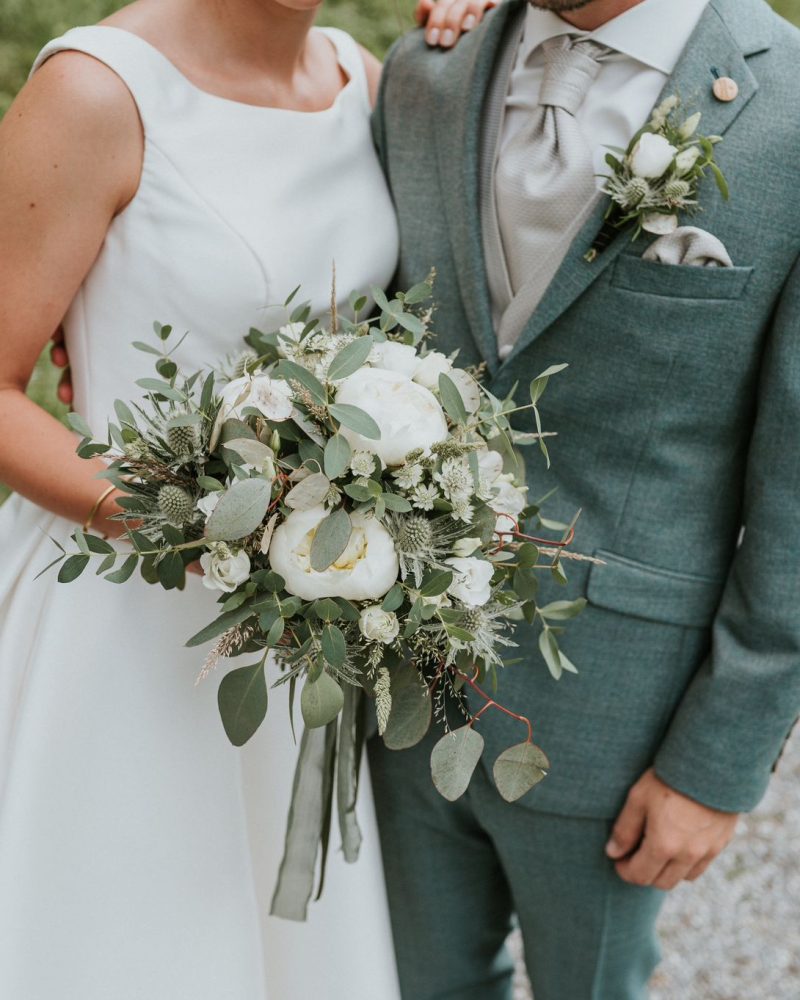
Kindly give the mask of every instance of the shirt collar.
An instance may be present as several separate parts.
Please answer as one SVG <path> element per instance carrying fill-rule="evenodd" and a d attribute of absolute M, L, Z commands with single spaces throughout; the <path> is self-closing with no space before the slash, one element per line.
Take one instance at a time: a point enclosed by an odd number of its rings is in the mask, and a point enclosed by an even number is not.
<path fill-rule="evenodd" d="M 590 39 L 670 76 L 710 0 L 641 0 L 643 1 L 590 33 L 578 31 L 554 12 L 529 6 L 521 46 L 521 55 L 525 60 L 547 39 L 567 33 Z"/>

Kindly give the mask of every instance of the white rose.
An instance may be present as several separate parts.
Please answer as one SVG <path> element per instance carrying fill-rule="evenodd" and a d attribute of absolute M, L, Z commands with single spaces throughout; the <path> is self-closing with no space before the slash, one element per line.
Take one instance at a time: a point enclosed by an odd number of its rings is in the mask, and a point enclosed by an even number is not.
<path fill-rule="evenodd" d="M 342 425 L 341 432 L 354 450 L 366 450 L 378 455 L 385 466 L 401 466 L 407 453 L 418 448 L 424 449 L 447 438 L 447 424 L 441 406 L 431 392 L 400 373 L 376 368 L 363 368 L 340 382 L 335 402 L 359 407 L 376 421 L 382 436 L 377 440 L 369 439 Z"/>
<path fill-rule="evenodd" d="M 701 153 L 699 147 L 695 146 L 691 146 L 678 154 L 675 162 L 676 170 L 679 175 L 683 175 L 689 172 L 694 166 Z"/>
<path fill-rule="evenodd" d="M 490 583 L 494 570 L 493 565 L 483 559 L 455 557 L 447 559 L 445 563 L 453 568 L 454 574 L 453 580 L 448 588 L 448 593 L 467 606 L 476 607 L 486 604 L 491 596 L 491 588 Z"/>
<path fill-rule="evenodd" d="M 369 357 L 370 364 L 379 369 L 397 372 L 411 378 L 419 362 L 419 358 L 416 350 L 413 346 L 388 340 L 374 345 Z"/>
<path fill-rule="evenodd" d="M 449 374 L 453 368 L 452 362 L 442 353 L 438 351 L 431 351 L 423 357 L 419 358 L 412 376 L 415 381 L 430 390 L 438 389 L 440 374 Z"/>
<path fill-rule="evenodd" d="M 694 135 L 699 125 L 702 116 L 701 112 L 697 112 L 688 118 L 679 129 L 679 135 L 683 140 L 687 140 Z"/>
<path fill-rule="evenodd" d="M 455 556 L 464 558 L 472 555 L 478 549 L 482 547 L 482 540 L 478 537 L 459 538 L 452 547 L 452 551 Z"/>
<path fill-rule="evenodd" d="M 296 322 L 282 326 L 279 330 L 278 345 L 277 349 L 280 356 L 284 357 L 288 357 L 292 347 L 297 345 L 305 327 L 304 323 Z"/>
<path fill-rule="evenodd" d="M 397 616 L 394 612 L 388 612 L 382 609 L 380 605 L 373 605 L 362 610 L 359 619 L 359 628 L 362 634 L 370 641 L 390 644 L 399 634 L 400 626 Z"/>
<path fill-rule="evenodd" d="M 655 212 L 645 214 L 642 218 L 641 225 L 643 230 L 658 235 L 667 235 L 675 231 L 678 226 L 678 219 L 677 215 L 667 215 Z"/>
<path fill-rule="evenodd" d="M 502 473 L 503 467 L 503 459 L 501 454 L 493 450 L 485 450 L 477 453 L 477 457 L 480 477 L 481 481 L 492 485 Z"/>
<path fill-rule="evenodd" d="M 204 515 L 207 520 L 213 512 L 222 495 L 223 491 L 211 492 L 197 501 L 196 505 L 196 509 L 200 511 Z"/>
<path fill-rule="evenodd" d="M 208 589 L 232 592 L 239 586 L 248 580 L 250 573 L 250 560 L 246 552 L 242 550 L 234 554 L 226 543 L 217 543 L 201 556 L 200 561 L 204 573 L 203 583 Z"/>
<path fill-rule="evenodd" d="M 514 486 L 511 477 L 504 476 L 499 483 L 495 482 L 494 486 L 499 488 L 493 497 L 487 501 L 487 505 L 498 514 L 495 525 L 495 534 L 500 534 L 517 530 L 519 516 L 524 509 L 527 503 L 526 493 L 527 487 L 521 488 Z"/>
<path fill-rule="evenodd" d="M 318 572 L 311 567 L 310 558 L 311 545 L 318 525 L 329 513 L 322 504 L 307 510 L 294 510 L 275 530 L 269 549 L 270 567 L 285 580 L 287 591 L 305 600 L 313 600 L 324 597 L 341 597 L 351 600 L 379 600 L 389 591 L 398 578 L 399 564 L 392 537 L 383 525 L 376 519 L 357 512 L 351 515 L 352 533 L 344 553 L 326 570 Z"/>
<path fill-rule="evenodd" d="M 489 507 L 497 513 L 518 516 L 526 506 L 526 494 L 527 487 L 523 488 L 518 487 L 503 476 L 500 481 L 495 481 L 496 492 L 487 502 Z"/>
<path fill-rule="evenodd" d="M 646 178 L 661 178 L 672 162 L 678 151 L 665 137 L 652 133 L 644 133 L 636 144 L 630 156 L 630 168 L 635 176 Z"/>

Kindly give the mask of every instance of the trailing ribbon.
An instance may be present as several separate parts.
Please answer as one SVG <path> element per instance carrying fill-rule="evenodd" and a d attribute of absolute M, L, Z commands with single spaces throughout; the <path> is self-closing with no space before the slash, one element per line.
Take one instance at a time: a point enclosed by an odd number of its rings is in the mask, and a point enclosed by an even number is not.
<path fill-rule="evenodd" d="M 322 842 L 325 855 L 330 819 L 337 724 L 335 720 L 324 728 L 304 729 L 294 778 L 292 798 L 287 825 L 284 854 L 271 907 L 271 914 L 289 920 L 306 921 L 307 907 L 313 892 L 317 855 Z"/>
<path fill-rule="evenodd" d="M 345 698 L 340 727 L 337 769 L 337 805 L 344 858 L 349 863 L 354 863 L 358 858 L 362 837 L 356 815 L 359 775 L 365 736 L 365 726 L 364 695 L 362 689 L 348 684 L 345 688 Z"/>

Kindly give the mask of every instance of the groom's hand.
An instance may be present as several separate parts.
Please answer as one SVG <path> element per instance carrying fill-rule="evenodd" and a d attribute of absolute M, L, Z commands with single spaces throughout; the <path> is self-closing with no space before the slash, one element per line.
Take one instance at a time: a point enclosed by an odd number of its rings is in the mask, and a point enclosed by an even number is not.
<path fill-rule="evenodd" d="M 738 814 L 725 813 L 705 806 L 675 791 L 659 779 L 651 768 L 631 789 L 626 802 L 615 824 L 606 851 L 621 878 L 632 884 L 670 890 L 683 880 L 693 880 L 699 877 L 733 838 L 738 819 Z"/>
<path fill-rule="evenodd" d="M 60 402 L 69 406 L 73 401 L 73 392 L 69 364 L 69 357 L 66 349 L 63 329 L 59 328 L 52 338 L 50 356 L 54 366 L 63 370 L 57 389 L 57 396 Z"/>

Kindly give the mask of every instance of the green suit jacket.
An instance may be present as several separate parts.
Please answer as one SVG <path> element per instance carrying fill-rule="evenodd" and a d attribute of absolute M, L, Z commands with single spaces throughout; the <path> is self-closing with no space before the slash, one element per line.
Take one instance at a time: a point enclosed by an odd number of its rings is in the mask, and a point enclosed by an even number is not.
<path fill-rule="evenodd" d="M 692 222 L 721 238 L 737 266 L 715 269 L 669 266 L 640 259 L 648 241 L 620 234 L 593 265 L 582 259 L 600 226 L 604 203 L 584 227 L 507 361 L 498 363 L 480 231 L 480 150 L 482 110 L 496 58 L 526 9 L 522 0 L 507 0 L 450 52 L 428 50 L 419 31 L 401 40 L 389 56 L 375 119 L 375 136 L 399 214 L 401 239 L 398 287 L 407 287 L 437 267 L 437 349 L 459 350 L 462 363 L 487 362 L 487 388 L 501 396 L 554 363 L 569 361 L 570 369 L 552 380 L 543 403 L 546 423 L 555 430 L 550 474 L 532 454 L 527 461 L 531 498 L 559 487 L 547 510 L 564 521 L 582 507 L 576 548 L 602 556 L 605 567 L 570 569 L 570 592 L 586 594 L 590 606 L 569 628 L 562 645 L 581 672 L 554 682 L 539 659 L 534 629 L 518 631 L 524 661 L 501 675 L 501 701 L 530 717 L 552 763 L 551 774 L 525 801 L 535 809 L 601 818 L 615 814 L 632 782 L 650 765 L 673 787 L 707 804 L 729 811 L 749 810 L 758 802 L 800 706 L 800 84 L 800 35 L 759 0 L 711 0 L 664 93 L 679 93 L 690 111 L 702 110 L 701 132 L 725 136 L 717 157 L 730 182 L 731 200 L 724 202 L 710 179 L 701 186 L 702 215 Z M 514 722 L 495 712 L 480 722 L 487 741 L 487 767 L 501 750 L 525 736 Z M 740 87 L 738 99 L 724 104 L 712 96 L 714 74 L 732 77 Z"/>

